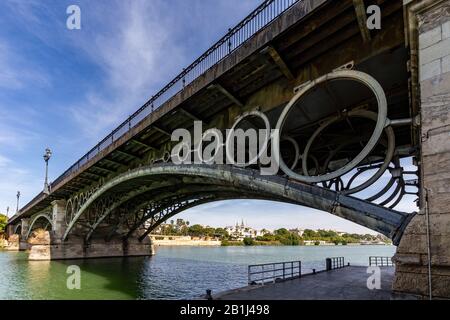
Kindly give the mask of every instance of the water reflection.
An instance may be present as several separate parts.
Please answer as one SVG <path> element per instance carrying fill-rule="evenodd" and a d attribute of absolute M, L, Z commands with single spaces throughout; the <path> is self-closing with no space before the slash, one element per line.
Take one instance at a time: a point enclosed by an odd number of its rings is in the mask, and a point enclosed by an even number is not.
<path fill-rule="evenodd" d="M 31 299 L 42 299 L 49 295 L 49 290 L 51 287 L 50 279 L 54 276 L 58 276 L 51 273 L 51 261 L 26 261 L 22 263 L 28 266 L 24 269 L 27 273 L 27 279 L 26 283 L 27 287 L 27 292 L 31 294 Z"/>

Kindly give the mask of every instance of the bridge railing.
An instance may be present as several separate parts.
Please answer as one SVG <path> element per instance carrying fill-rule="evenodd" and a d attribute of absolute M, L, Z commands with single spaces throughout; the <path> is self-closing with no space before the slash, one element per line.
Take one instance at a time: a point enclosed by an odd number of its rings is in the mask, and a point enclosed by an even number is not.
<path fill-rule="evenodd" d="M 259 31 L 268 25 L 277 17 L 293 6 L 294 4 L 304 0 L 266 0 L 243 20 L 233 28 L 223 37 L 190 65 L 186 68 L 168 84 L 148 101 L 93 148 L 53 182 L 52 185 L 55 185 L 71 174 L 78 171 L 81 167 L 100 152 L 109 146 L 138 124 L 155 110 L 157 109 L 210 68 L 226 57 Z"/>
<path fill-rule="evenodd" d="M 326 261 L 326 270 L 328 271 L 343 268 L 346 266 L 344 257 L 334 257 L 330 258 L 327 258 Z"/>
<path fill-rule="evenodd" d="M 390 257 L 380 256 L 370 256 L 369 259 L 369 266 L 373 266 L 386 267 L 394 266 L 394 263 L 393 263 L 391 258 Z"/>
<path fill-rule="evenodd" d="M 271 283 L 281 280 L 282 281 L 301 277 L 301 261 L 289 261 L 291 262 L 270 263 L 266 264 L 250 265 L 248 267 L 248 284 L 251 285 Z"/>

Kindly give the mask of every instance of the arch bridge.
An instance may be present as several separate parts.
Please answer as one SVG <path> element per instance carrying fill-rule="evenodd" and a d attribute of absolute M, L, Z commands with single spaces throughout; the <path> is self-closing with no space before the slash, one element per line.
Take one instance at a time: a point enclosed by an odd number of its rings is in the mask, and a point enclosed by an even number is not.
<path fill-rule="evenodd" d="M 266 0 L 256 9 L 118 127 L 52 183 L 49 193 L 40 193 L 8 221 L 10 233 L 19 232 L 24 242 L 37 227 L 50 229 L 51 245 L 31 250 L 30 259 L 56 259 L 151 254 L 151 245 L 148 234 L 164 221 L 184 210 L 209 202 L 233 199 L 258 199 L 284 202 L 325 211 L 374 230 L 389 237 L 398 246 L 396 289 L 426 295 L 427 291 L 444 297 L 450 286 L 433 289 L 426 278 L 426 267 L 439 269 L 439 279 L 450 285 L 448 257 L 440 246 L 430 244 L 430 235 L 448 237 L 448 230 L 431 230 L 428 212 L 447 213 L 439 201 L 445 201 L 441 191 L 449 184 L 442 172 L 446 172 L 449 146 L 443 135 L 448 134 L 448 91 L 450 80 L 445 58 L 449 56 L 448 1 L 324 0 Z M 213 162 L 173 161 L 178 142 L 171 133 L 182 128 L 194 137 L 192 144 L 181 148 L 188 159 L 204 153 L 213 136 L 226 135 L 227 129 L 266 133 L 255 138 L 259 147 L 256 160 L 252 162 L 251 135 L 244 136 L 244 164 L 229 156 L 237 147 L 222 140 L 223 153 L 215 152 Z M 369 29 L 367 23 L 369 5 L 376 5 L 380 10 L 381 29 Z M 419 289 L 410 287 L 411 278 L 422 282 Z M 440 214 L 430 219 L 446 219 Z M 435 260 L 426 252 L 435 252 Z M 420 247 L 412 247 L 412 243 L 421 243 Z"/>

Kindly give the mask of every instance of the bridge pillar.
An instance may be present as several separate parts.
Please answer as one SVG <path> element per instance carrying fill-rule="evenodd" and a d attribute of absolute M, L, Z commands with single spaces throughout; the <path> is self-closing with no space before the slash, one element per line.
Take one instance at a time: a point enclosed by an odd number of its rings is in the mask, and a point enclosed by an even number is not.
<path fill-rule="evenodd" d="M 407 228 L 401 241 L 394 259 L 396 263 L 396 275 L 393 288 L 395 291 L 413 293 L 428 298 L 450 298 L 450 144 L 450 2 L 437 0 L 414 1 L 409 9 L 410 25 L 417 30 L 416 36 L 412 40 L 412 51 L 414 56 L 414 48 L 418 48 L 418 81 L 420 86 L 421 144 L 421 173 L 422 189 L 420 214 L 415 216 Z"/>
<path fill-rule="evenodd" d="M 141 242 L 134 237 L 130 238 L 126 243 L 121 239 L 113 239 L 107 242 L 102 236 L 97 237 L 92 239 L 89 243 L 85 243 L 84 238 L 79 236 L 73 235 L 69 236 L 68 240 L 63 242 L 62 239 L 67 227 L 65 219 L 66 209 L 66 201 L 62 200 L 57 200 L 52 202 L 52 224 L 53 228 L 50 244 L 42 244 L 30 246 L 29 260 L 56 260 L 88 258 L 120 257 L 129 256 L 142 256 L 153 255 L 154 251 L 153 246 L 149 237 Z"/>
<path fill-rule="evenodd" d="M 26 239 L 27 234 L 30 227 L 30 218 L 22 218 L 21 221 L 21 232 L 20 237 L 19 250 L 27 250 L 28 248 L 28 244 L 25 239 Z"/>
<path fill-rule="evenodd" d="M 6 229 L 6 235 L 9 237 L 13 235 L 14 233 L 15 225 L 9 224 Z"/>
<path fill-rule="evenodd" d="M 49 245 L 33 245 L 30 249 L 29 260 L 39 261 L 48 260 L 90 259 L 95 258 L 150 256 L 154 254 L 154 248 L 150 239 L 149 238 L 141 242 L 136 238 L 130 238 L 125 244 L 121 239 L 117 239 L 106 242 L 104 239 L 94 239 L 88 244 L 84 243 L 82 239 L 73 237 L 71 237 L 68 241 L 62 242 L 53 242 Z"/>
<path fill-rule="evenodd" d="M 60 242 L 60 240 L 63 236 L 66 230 L 67 225 L 66 224 L 65 218 L 66 210 L 66 201 L 64 200 L 56 200 L 52 202 L 52 242 L 56 243 Z"/>
<path fill-rule="evenodd" d="M 6 230 L 7 238 L 7 245 L 4 249 L 8 251 L 19 251 L 20 241 L 20 236 L 17 234 L 15 234 L 15 229 L 16 225 L 10 225 L 12 224 L 8 225 Z"/>

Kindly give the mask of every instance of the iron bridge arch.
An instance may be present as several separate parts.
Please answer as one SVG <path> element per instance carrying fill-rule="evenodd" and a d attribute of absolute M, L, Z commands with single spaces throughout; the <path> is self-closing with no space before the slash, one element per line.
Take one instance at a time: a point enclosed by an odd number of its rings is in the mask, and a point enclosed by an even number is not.
<path fill-rule="evenodd" d="M 50 225 L 50 229 L 53 230 L 53 222 L 51 218 L 45 213 L 41 213 L 34 216 L 31 221 L 26 235 L 24 240 L 27 240 L 31 234 L 34 230 L 34 227 L 39 220 L 45 220 L 47 221 L 47 225 L 45 227 L 46 230 Z"/>
<path fill-rule="evenodd" d="M 107 239 L 119 233 L 125 240 L 139 230 L 138 236 L 141 241 L 157 226 L 171 217 L 189 208 L 209 202 L 231 199 L 263 199 L 301 205 L 330 213 L 371 229 L 387 236 L 393 240 L 394 244 L 398 243 L 406 226 L 412 217 L 412 214 L 404 213 L 343 194 L 341 192 L 291 180 L 281 176 L 262 176 L 258 170 L 222 165 L 178 165 L 162 163 L 131 170 L 116 177 L 90 193 L 84 200 L 68 201 L 66 211 L 67 228 L 61 240 L 67 240 L 72 234 L 83 237 L 88 242 L 99 229 L 108 229 Z"/>

